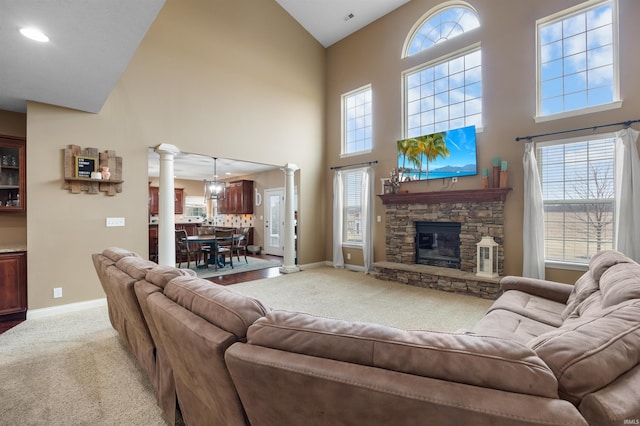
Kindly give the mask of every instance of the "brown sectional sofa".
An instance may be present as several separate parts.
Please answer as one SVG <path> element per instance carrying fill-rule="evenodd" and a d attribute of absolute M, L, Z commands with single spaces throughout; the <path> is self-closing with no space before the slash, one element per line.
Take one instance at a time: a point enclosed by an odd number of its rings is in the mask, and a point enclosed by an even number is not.
<path fill-rule="evenodd" d="M 186 424 L 257 425 L 425 425 L 490 425 L 578 425 L 637 424 L 640 420 L 640 266 L 618 252 L 602 251 L 591 259 L 589 270 L 573 285 L 508 276 L 500 281 L 504 291 L 473 330 L 454 333 L 401 330 L 380 325 L 348 322 L 300 313 L 271 310 L 256 300 L 174 268 L 159 266 L 125 250 L 113 248 L 92 256 L 107 297 L 111 321 L 158 389 L 159 403 L 171 424 L 174 420 L 176 395 Z"/>

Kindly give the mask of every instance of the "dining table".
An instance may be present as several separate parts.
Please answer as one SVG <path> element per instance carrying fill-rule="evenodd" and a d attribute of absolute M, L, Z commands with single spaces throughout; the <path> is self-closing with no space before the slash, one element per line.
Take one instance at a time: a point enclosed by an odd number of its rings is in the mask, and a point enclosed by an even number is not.
<path fill-rule="evenodd" d="M 204 234 L 202 235 L 197 235 L 187 236 L 186 240 L 188 243 L 209 244 L 213 245 L 223 241 L 228 243 L 232 241 L 238 241 L 245 235 L 241 234 L 233 234 L 233 238 L 220 238 L 213 234 Z M 202 265 L 198 265 L 197 268 L 208 268 L 209 265 L 213 265 L 214 259 L 210 258 Z M 227 265 L 222 259 L 216 259 L 217 264 L 218 268 L 223 268 Z"/>

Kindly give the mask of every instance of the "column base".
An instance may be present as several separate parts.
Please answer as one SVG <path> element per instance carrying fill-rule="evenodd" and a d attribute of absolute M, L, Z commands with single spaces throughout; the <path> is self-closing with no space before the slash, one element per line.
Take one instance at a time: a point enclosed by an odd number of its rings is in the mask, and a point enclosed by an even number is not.
<path fill-rule="evenodd" d="M 300 268 L 298 266 L 294 265 L 290 266 L 281 266 L 279 270 L 280 270 L 280 272 L 285 274 L 299 272 L 300 270 Z"/>

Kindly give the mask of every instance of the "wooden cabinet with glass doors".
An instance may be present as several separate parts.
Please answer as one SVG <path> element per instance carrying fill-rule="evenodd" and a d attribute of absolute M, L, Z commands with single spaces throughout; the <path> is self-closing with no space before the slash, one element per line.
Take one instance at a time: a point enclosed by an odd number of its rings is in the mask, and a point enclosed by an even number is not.
<path fill-rule="evenodd" d="M 0 212 L 26 212 L 26 143 L 24 138 L 20 138 L 0 135 Z"/>

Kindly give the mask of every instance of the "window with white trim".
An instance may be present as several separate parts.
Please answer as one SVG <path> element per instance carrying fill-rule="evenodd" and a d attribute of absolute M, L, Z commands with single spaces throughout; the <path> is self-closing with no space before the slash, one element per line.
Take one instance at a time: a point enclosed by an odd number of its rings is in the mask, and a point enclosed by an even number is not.
<path fill-rule="evenodd" d="M 537 158 L 543 194 L 545 233 L 545 261 L 574 264 L 587 264 L 592 256 L 599 250 L 612 249 L 613 245 L 615 196 L 614 149 L 615 133 L 606 133 L 587 138 L 575 138 L 543 143 L 537 145 Z"/>
<path fill-rule="evenodd" d="M 370 152 L 372 149 L 372 89 L 370 85 L 366 86 L 343 95 L 342 96 L 342 150 L 341 155 L 352 155 Z"/>
<path fill-rule="evenodd" d="M 364 216 L 362 210 L 362 185 L 363 169 L 344 171 L 344 181 L 343 179 L 344 188 L 343 192 L 344 196 L 343 209 L 344 207 L 343 218 L 343 244 L 350 245 L 362 245 L 362 219 Z"/>
<path fill-rule="evenodd" d="M 406 46 L 403 57 L 411 56 L 426 50 L 434 45 L 453 38 L 480 26 L 476 12 L 464 5 L 455 5 L 446 7 L 434 13 L 429 13 L 426 18 L 415 30 L 412 34 Z"/>
<path fill-rule="evenodd" d="M 538 21 L 537 25 L 537 117 L 545 116 L 586 109 L 585 113 L 601 106 L 619 101 L 618 67 L 617 18 L 617 0 L 597 1 L 593 0 Z"/>
<path fill-rule="evenodd" d="M 477 46 L 471 49 L 452 57 L 441 59 L 418 68 L 404 73 L 405 121 L 405 134 L 407 138 L 458 128 L 474 125 L 478 127 L 482 127 L 482 91 L 481 48 Z"/>

